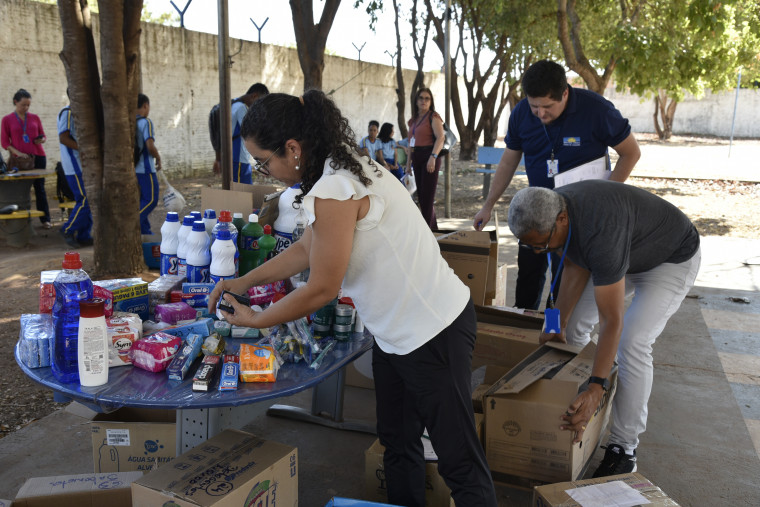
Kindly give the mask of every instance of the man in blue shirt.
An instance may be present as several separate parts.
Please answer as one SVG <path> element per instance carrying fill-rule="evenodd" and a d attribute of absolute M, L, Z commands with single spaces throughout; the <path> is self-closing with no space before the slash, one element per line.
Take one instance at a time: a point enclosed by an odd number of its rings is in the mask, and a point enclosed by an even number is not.
<path fill-rule="evenodd" d="M 136 149 L 139 154 L 135 169 L 140 190 L 140 216 L 141 234 L 146 235 L 152 234 L 149 219 L 150 214 L 157 204 L 159 196 L 159 187 L 157 177 L 157 170 L 161 170 L 161 158 L 154 141 L 155 130 L 152 121 L 147 118 L 150 111 L 150 105 L 149 98 L 143 94 L 138 94 L 136 132 Z"/>
<path fill-rule="evenodd" d="M 534 64 L 526 71 L 522 83 L 525 98 L 517 104 L 510 115 L 505 141 L 507 146 L 499 163 L 486 201 L 474 219 L 473 225 L 479 231 L 490 219 L 493 208 L 510 183 L 524 153 L 529 186 L 555 188 L 554 176 L 607 156 L 609 146 L 620 155 L 614 169 L 606 172 L 606 178 L 613 181 L 624 182 L 640 157 L 640 151 L 627 119 L 623 117 L 613 104 L 594 92 L 568 86 L 564 67 L 546 59 Z M 537 254 L 532 249 L 520 248 L 518 255 L 518 270 L 515 306 L 521 308 L 538 309 L 541 303 L 548 262 L 546 253 Z M 554 291 L 555 299 L 559 288 L 559 278 L 556 273 L 559 258 L 552 260 L 552 275 L 556 280 Z"/>
<path fill-rule="evenodd" d="M 232 181 L 241 183 L 252 184 L 251 158 L 244 145 L 240 132 L 243 120 L 250 106 L 255 100 L 268 94 L 268 89 L 263 83 L 255 83 L 247 90 L 246 94 L 233 100 L 231 107 L 231 126 L 233 146 L 232 153 Z M 221 153 L 217 151 L 213 168 L 214 174 L 221 174 Z"/>
<path fill-rule="evenodd" d="M 66 106 L 58 113 L 58 129 L 61 164 L 68 184 L 74 196 L 75 204 L 60 231 L 68 245 L 74 248 L 81 246 L 88 246 L 93 244 L 91 232 L 93 222 L 90 208 L 86 195 L 78 149 L 76 130 L 70 106 Z"/>

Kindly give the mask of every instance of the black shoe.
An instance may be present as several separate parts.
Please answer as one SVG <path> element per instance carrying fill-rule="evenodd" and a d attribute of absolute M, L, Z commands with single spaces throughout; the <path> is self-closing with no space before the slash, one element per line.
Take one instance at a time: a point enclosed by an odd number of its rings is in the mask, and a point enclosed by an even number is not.
<path fill-rule="evenodd" d="M 637 470 L 636 461 L 637 462 L 635 449 L 633 455 L 628 455 L 620 445 L 615 444 L 611 444 L 606 447 L 602 446 L 606 450 L 604 458 L 594 473 L 592 478 L 604 477 L 608 476 L 635 472 Z"/>
<path fill-rule="evenodd" d="M 66 244 L 73 248 L 78 248 L 81 246 L 80 244 L 75 238 L 73 234 L 65 234 L 63 230 L 59 230 L 59 232 L 62 236 L 63 237 Z"/>
<path fill-rule="evenodd" d="M 77 240 L 80 245 L 85 247 L 94 245 L 93 244 L 94 242 L 95 241 L 91 238 L 87 239 L 79 239 Z"/>

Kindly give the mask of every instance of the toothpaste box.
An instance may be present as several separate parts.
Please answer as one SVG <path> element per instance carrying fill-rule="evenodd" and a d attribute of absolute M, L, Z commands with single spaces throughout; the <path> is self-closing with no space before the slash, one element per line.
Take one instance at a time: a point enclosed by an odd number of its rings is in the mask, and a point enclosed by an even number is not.
<path fill-rule="evenodd" d="M 54 281 L 60 270 L 52 270 L 48 271 L 41 271 L 40 275 L 39 306 L 39 314 L 47 313 L 51 313 L 55 300 L 56 295 L 54 285 Z"/>
<path fill-rule="evenodd" d="M 105 299 L 105 317 L 111 316 L 114 311 L 128 312 L 138 314 L 142 320 L 149 320 L 149 308 L 148 283 L 139 278 L 130 278 L 128 279 L 119 279 L 94 281 L 94 296 Z"/>

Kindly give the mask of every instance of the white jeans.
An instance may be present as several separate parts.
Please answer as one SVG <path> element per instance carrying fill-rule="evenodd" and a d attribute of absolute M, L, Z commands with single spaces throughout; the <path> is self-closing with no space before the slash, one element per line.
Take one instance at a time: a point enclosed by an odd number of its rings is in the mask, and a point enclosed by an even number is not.
<path fill-rule="evenodd" d="M 624 323 L 617 352 L 618 370 L 618 382 L 617 391 L 613 400 L 611 434 L 609 442 L 621 445 L 627 454 L 632 454 L 639 444 L 639 435 L 645 431 L 648 412 L 647 406 L 653 379 L 652 347 L 656 339 L 660 335 L 669 319 L 676 311 L 694 283 L 701 263 L 701 249 L 698 249 L 692 258 L 680 264 L 664 263 L 648 271 L 625 276 L 626 298 L 633 294 L 633 299 L 624 316 Z M 567 343 L 585 345 L 590 339 L 590 334 L 599 319 L 592 283 L 590 279 L 567 325 Z"/>

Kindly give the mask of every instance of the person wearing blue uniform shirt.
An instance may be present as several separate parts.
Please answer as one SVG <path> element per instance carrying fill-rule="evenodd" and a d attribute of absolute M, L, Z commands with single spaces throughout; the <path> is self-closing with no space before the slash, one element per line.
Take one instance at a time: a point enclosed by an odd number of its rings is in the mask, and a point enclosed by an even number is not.
<path fill-rule="evenodd" d="M 568 86 L 565 69 L 554 61 L 542 60 L 532 65 L 526 72 L 521 83 L 525 97 L 517 104 L 510 114 L 505 142 L 507 146 L 497 168 L 488 196 L 473 221 L 474 229 L 481 230 L 490 219 L 493 208 L 510 183 L 524 154 L 529 185 L 533 187 L 556 188 L 554 177 L 591 162 L 596 162 L 606 169 L 599 177 L 624 183 L 640 157 L 640 150 L 627 119 L 622 116 L 612 103 L 597 93 Z M 515 294 L 515 307 L 537 310 L 541 303 L 548 262 L 546 254 L 538 254 L 527 248 L 519 248 L 518 253 L 518 271 Z M 552 277 L 558 281 L 554 284 L 555 298 L 559 289 L 560 276 L 556 273 L 560 258 L 552 256 Z M 608 147 L 613 147 L 619 157 L 614 168 L 609 171 Z"/>
<path fill-rule="evenodd" d="M 75 198 L 75 204 L 69 215 L 68 219 L 63 225 L 60 231 L 68 245 L 74 248 L 81 246 L 88 246 L 93 244 L 91 232 L 93 222 L 89 203 L 87 199 L 82 174 L 82 168 L 78 150 L 77 135 L 74 120 L 70 106 L 66 106 L 58 114 L 58 131 L 61 163 L 68 184 Z"/>
<path fill-rule="evenodd" d="M 382 142 L 378 137 L 379 126 L 380 128 L 379 122 L 375 120 L 371 120 L 368 125 L 368 136 L 366 136 L 359 142 L 359 153 L 368 157 L 374 161 L 377 161 L 377 152 L 382 150 L 383 147 Z"/>
<path fill-rule="evenodd" d="M 136 164 L 135 169 L 140 190 L 140 218 L 141 234 L 146 235 L 152 234 L 149 219 L 150 214 L 157 204 L 159 196 L 159 188 L 157 176 L 157 171 L 161 169 L 161 158 L 155 143 L 155 131 L 152 121 L 148 119 L 150 108 L 149 98 L 143 94 L 138 94 L 136 132 L 136 149 L 139 153 L 139 158 Z"/>
<path fill-rule="evenodd" d="M 263 83 L 255 83 L 247 90 L 246 94 L 233 100 L 231 107 L 232 155 L 232 181 L 241 183 L 252 184 L 251 157 L 247 151 L 240 135 L 240 131 L 244 117 L 253 102 L 269 93 L 268 89 Z M 215 174 L 221 174 L 221 153 L 216 151 L 216 158 L 213 169 Z"/>

